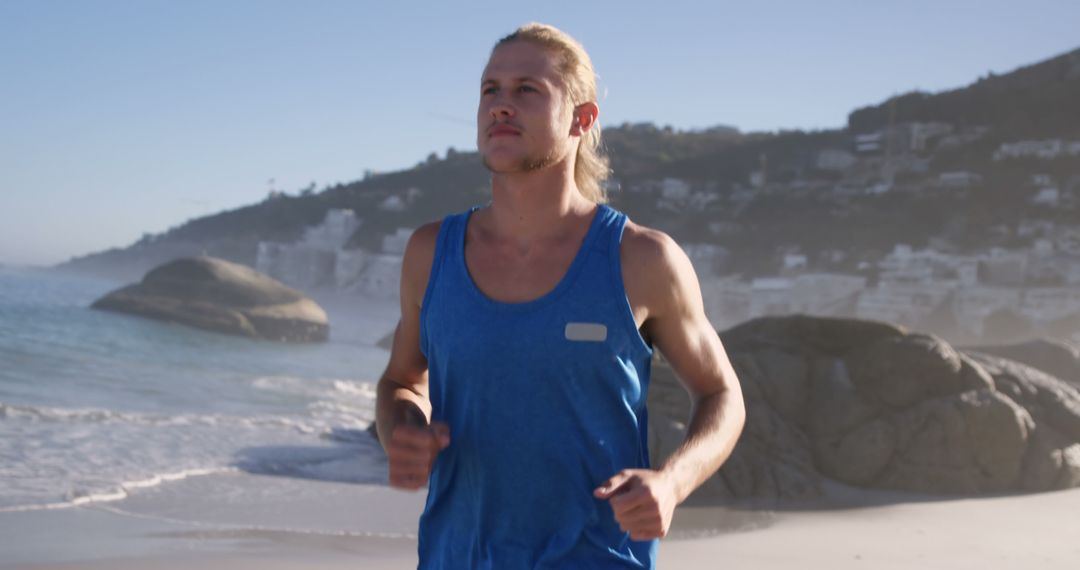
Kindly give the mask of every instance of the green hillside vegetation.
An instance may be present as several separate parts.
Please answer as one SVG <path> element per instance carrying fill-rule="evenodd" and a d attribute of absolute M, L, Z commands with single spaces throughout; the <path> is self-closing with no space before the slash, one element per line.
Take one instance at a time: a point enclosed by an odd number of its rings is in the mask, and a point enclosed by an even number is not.
<path fill-rule="evenodd" d="M 899 241 L 919 247 L 938 237 L 960 250 L 1015 243 L 993 227 L 1029 217 L 1066 221 L 1075 218 L 1075 209 L 1031 205 L 1031 175 L 1047 174 L 1080 192 L 1080 156 L 994 161 L 992 156 L 1002 143 L 1049 138 L 1080 139 L 1080 49 L 1003 75 L 987 76 L 966 87 L 936 94 L 910 93 L 851 113 L 846 129 L 744 133 L 726 126 L 686 132 L 641 122 L 604 128 L 603 134 L 613 171 L 612 203 L 640 223 L 661 228 L 680 241 L 720 243 L 732 250 L 731 268 L 750 275 L 771 273 L 780 254 L 795 247 L 812 258 L 838 247 L 853 252 L 841 265 L 820 268 L 854 271 L 857 262 L 887 252 Z M 65 267 L 110 274 L 133 275 L 179 254 L 207 253 L 254 266 L 258 241 L 290 242 L 300 238 L 305 227 L 320 223 L 328 209 L 351 208 L 364 222 L 346 247 L 378 251 L 383 236 L 489 200 L 489 176 L 475 153 L 449 150 L 441 157 L 433 154 L 412 168 L 307 192 L 271 197 L 259 203 L 189 221 L 162 234 L 148 235 L 136 244 L 72 260 Z M 888 177 L 883 167 L 890 157 L 860 157 L 858 165 L 846 171 L 818 168 L 817 159 L 822 150 L 854 152 L 853 137 L 913 122 L 942 122 L 953 126 L 961 141 L 910 152 L 910 159 L 925 161 L 924 170 L 902 170 Z M 658 207 L 663 179 L 682 179 L 698 201 Z M 979 173 L 981 181 L 965 189 L 946 189 L 936 183 L 940 174 L 961 171 Z M 393 195 L 407 206 L 400 211 L 379 207 Z M 888 181 L 888 193 L 867 194 L 865 188 Z"/>
<path fill-rule="evenodd" d="M 1077 137 L 1080 133 L 1080 48 L 1038 64 L 1027 66 L 1003 75 L 989 74 L 970 86 L 936 94 L 913 92 L 889 100 L 879 105 L 859 109 L 849 114 L 848 129 L 853 133 L 867 133 L 888 125 L 891 113 L 893 122 L 944 122 L 962 126 L 993 125 L 998 136 L 1012 141 L 1028 138 Z"/>

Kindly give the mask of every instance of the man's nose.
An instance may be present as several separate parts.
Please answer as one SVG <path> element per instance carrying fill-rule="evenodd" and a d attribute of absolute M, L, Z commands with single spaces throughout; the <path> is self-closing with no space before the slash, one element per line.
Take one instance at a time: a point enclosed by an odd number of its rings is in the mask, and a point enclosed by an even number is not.
<path fill-rule="evenodd" d="M 508 117 L 513 116 L 516 112 L 513 106 L 505 97 L 500 94 L 496 94 L 494 99 L 491 104 L 489 111 L 493 118 Z"/>

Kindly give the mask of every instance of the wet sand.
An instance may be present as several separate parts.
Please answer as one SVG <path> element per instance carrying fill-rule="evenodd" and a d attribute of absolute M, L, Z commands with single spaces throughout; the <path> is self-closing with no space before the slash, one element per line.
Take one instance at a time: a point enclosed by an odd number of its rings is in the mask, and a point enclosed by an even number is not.
<path fill-rule="evenodd" d="M 308 481 L 240 473 L 194 479 L 117 502 L 55 511 L 0 513 L 0 569 L 77 570 L 121 569 L 176 570 L 197 567 L 201 570 L 356 569 L 416 568 L 415 524 L 423 505 L 423 493 L 403 493 L 383 486 Z M 843 569 L 935 568 L 992 570 L 1037 565 L 1042 570 L 1080 567 L 1080 489 L 1043 494 L 972 499 L 922 497 L 902 494 L 860 491 L 834 486 L 827 501 L 787 505 L 726 507 L 688 506 L 679 508 L 671 535 L 661 543 L 658 568 Z"/>

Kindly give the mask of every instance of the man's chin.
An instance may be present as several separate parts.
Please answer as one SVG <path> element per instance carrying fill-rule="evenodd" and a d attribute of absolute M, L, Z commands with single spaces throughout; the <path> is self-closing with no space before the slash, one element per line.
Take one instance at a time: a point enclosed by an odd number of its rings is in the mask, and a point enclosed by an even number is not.
<path fill-rule="evenodd" d="M 524 173 L 539 170 L 551 165 L 554 161 L 551 157 L 539 160 L 534 157 L 526 157 L 518 156 L 514 157 L 506 156 L 482 156 L 482 162 L 487 169 L 494 174 L 507 174 Z"/>
<path fill-rule="evenodd" d="M 523 167 L 526 162 L 520 157 L 513 158 L 504 156 L 493 157 L 489 156 L 483 156 L 482 161 L 485 167 L 494 174 L 510 174 L 525 171 Z"/>

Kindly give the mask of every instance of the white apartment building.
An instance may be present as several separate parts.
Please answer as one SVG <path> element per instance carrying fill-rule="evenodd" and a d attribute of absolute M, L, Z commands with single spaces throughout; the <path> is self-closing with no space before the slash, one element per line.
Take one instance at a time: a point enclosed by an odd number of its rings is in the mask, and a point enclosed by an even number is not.
<path fill-rule="evenodd" d="M 689 243 L 680 244 L 692 263 L 699 280 L 720 275 L 729 256 L 729 250 L 725 247 L 709 243 Z"/>
<path fill-rule="evenodd" d="M 705 277 L 700 280 L 706 315 L 714 328 L 722 330 L 732 327 L 749 319 L 752 291 L 750 283 L 743 281 L 737 276 L 727 277 Z"/>
<path fill-rule="evenodd" d="M 661 196 L 666 199 L 674 201 L 683 201 L 689 198 L 691 191 L 690 185 L 686 182 L 677 178 L 665 178 L 659 183 Z"/>
<path fill-rule="evenodd" d="M 303 289 L 308 289 L 329 284 L 335 273 L 336 253 L 332 250 L 311 247 L 298 244 L 284 244 L 269 242 L 260 242 L 257 247 L 256 270 L 272 277 L 292 287 Z"/>
<path fill-rule="evenodd" d="M 1080 141 L 1064 141 L 1060 139 L 1046 139 L 1040 140 L 1023 141 L 1002 144 L 993 155 L 994 161 L 1017 158 L 1028 157 L 1044 159 L 1051 159 L 1063 156 L 1080 156 Z"/>
<path fill-rule="evenodd" d="M 383 253 L 390 254 L 403 255 L 409 239 L 415 229 L 409 228 L 398 228 L 394 234 L 390 234 L 383 237 L 381 249 Z"/>
<path fill-rule="evenodd" d="M 349 290 L 361 293 L 370 297 L 385 299 L 393 299 L 399 297 L 400 279 L 402 264 L 402 259 L 401 255 L 385 254 L 371 255 L 362 272 L 353 283 Z"/>
<path fill-rule="evenodd" d="M 944 172 L 939 175 L 938 180 L 938 184 L 943 187 L 950 188 L 967 188 L 978 184 L 982 182 L 982 176 L 976 173 L 965 171 L 955 171 L 953 172 Z"/>
<path fill-rule="evenodd" d="M 866 277 L 837 274 L 819 273 L 810 273 L 796 276 L 791 292 L 789 311 L 793 313 L 817 316 L 841 316 L 842 312 L 855 304 L 856 299 L 866 287 Z"/>
<path fill-rule="evenodd" d="M 336 284 L 338 280 L 337 255 L 362 223 L 351 209 L 332 209 L 327 211 L 322 223 L 306 228 L 300 240 L 293 243 L 260 242 L 257 247 L 256 260 L 256 269 L 291 286 L 299 288 L 309 288 Z"/>
<path fill-rule="evenodd" d="M 945 281 L 955 281 L 963 285 L 975 285 L 978 281 L 979 259 L 974 257 L 943 254 L 931 249 L 916 251 L 906 244 L 897 244 L 892 252 L 877 263 L 881 282 L 898 283 L 927 284 Z"/>
<path fill-rule="evenodd" d="M 793 284 L 793 279 L 785 278 L 767 277 L 769 278 L 757 278 L 751 281 L 751 292 L 752 296 L 750 302 L 749 318 L 790 314 L 792 312 L 791 307 Z"/>
<path fill-rule="evenodd" d="M 926 284 L 910 283 L 883 283 L 876 288 L 864 290 L 859 296 L 856 306 L 856 314 L 857 318 L 883 321 L 910 326 L 914 326 L 921 322 L 938 308 L 953 289 L 953 283 L 930 283 Z"/>
<path fill-rule="evenodd" d="M 851 167 L 857 162 L 857 158 L 851 153 L 845 150 L 835 149 L 824 149 L 819 151 L 815 159 L 815 167 L 820 170 L 831 171 L 844 171 Z"/>
<path fill-rule="evenodd" d="M 807 267 L 808 261 L 807 256 L 804 254 L 789 253 L 784 255 L 781 270 L 784 274 L 804 271 Z"/>
<path fill-rule="evenodd" d="M 337 289 L 348 289 L 357 280 L 369 261 L 370 255 L 362 250 L 357 249 L 355 250 L 337 250 L 334 271 L 334 282 Z"/>
<path fill-rule="evenodd" d="M 1064 287 L 1053 287 L 1051 288 L 1032 288 L 1025 290 L 1020 303 L 1020 313 L 1036 323 L 1045 323 L 1074 314 L 1080 313 L 1080 289 Z"/>
<path fill-rule="evenodd" d="M 999 248 L 993 248 L 989 253 L 979 257 L 981 281 L 990 285 L 1023 286 L 1026 280 L 1029 257 L 1027 253 L 1010 251 Z"/>
<path fill-rule="evenodd" d="M 985 319 L 994 312 L 1003 309 L 1011 309 L 1016 311 L 1020 305 L 1022 290 L 1016 288 L 996 287 L 971 287 L 958 289 L 953 298 L 953 311 L 959 325 L 966 331 L 980 337 L 984 332 Z"/>
<path fill-rule="evenodd" d="M 315 249 L 334 250 L 343 247 L 362 223 L 351 209 L 329 209 L 326 214 L 322 223 L 317 225 L 305 228 L 303 236 L 296 245 L 304 246 Z"/>

